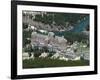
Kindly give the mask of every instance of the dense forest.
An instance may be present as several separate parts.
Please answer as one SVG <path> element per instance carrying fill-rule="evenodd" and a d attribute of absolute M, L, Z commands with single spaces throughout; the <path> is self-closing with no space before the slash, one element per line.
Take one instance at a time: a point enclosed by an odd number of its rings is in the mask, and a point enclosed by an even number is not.
<path fill-rule="evenodd" d="M 73 26 L 78 23 L 78 21 L 83 19 L 87 16 L 89 15 L 87 14 L 83 14 L 69 13 L 57 13 L 47 12 L 47 13 L 42 16 L 43 15 L 38 14 L 36 15 L 34 20 L 37 21 L 39 21 L 46 24 L 51 24 L 49 25 L 53 24 L 63 26 L 65 26 L 69 24 L 73 25 Z"/>

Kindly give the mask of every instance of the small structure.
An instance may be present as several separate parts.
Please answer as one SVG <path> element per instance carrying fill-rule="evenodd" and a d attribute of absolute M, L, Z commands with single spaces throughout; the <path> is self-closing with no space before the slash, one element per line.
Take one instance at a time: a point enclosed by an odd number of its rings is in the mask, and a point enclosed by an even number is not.
<path fill-rule="evenodd" d="M 33 30 L 37 30 L 37 29 L 35 26 L 31 26 L 32 31 Z"/>
<path fill-rule="evenodd" d="M 59 58 L 60 54 L 59 53 L 55 53 L 51 58 L 51 59 L 55 59 Z"/>
<path fill-rule="evenodd" d="M 43 52 L 45 53 L 43 53 L 38 57 L 44 58 L 48 56 L 50 54 Z"/>
<path fill-rule="evenodd" d="M 80 60 L 82 58 L 79 56 L 74 57 L 76 58 L 70 59 L 73 61 Z"/>
<path fill-rule="evenodd" d="M 26 60 L 30 59 L 34 59 L 35 58 L 33 53 L 32 52 L 30 57 L 28 52 L 24 52 L 23 54 L 22 52 L 22 58 L 23 60 L 28 59 Z"/>
<path fill-rule="evenodd" d="M 47 31 L 45 30 L 38 30 L 42 33 L 47 33 Z"/>
<path fill-rule="evenodd" d="M 29 59 L 29 55 L 28 52 L 24 52 L 26 53 L 22 53 L 22 60 Z"/>
<path fill-rule="evenodd" d="M 59 61 L 60 60 L 68 61 L 69 59 L 63 56 L 64 57 L 59 57 Z"/>

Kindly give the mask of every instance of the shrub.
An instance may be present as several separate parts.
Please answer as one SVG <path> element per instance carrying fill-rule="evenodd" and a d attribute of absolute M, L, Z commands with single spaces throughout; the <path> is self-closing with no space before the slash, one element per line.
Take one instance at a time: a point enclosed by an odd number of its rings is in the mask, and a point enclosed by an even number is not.
<path fill-rule="evenodd" d="M 23 23 L 23 29 L 24 29 L 28 28 L 28 23 Z"/>
<path fill-rule="evenodd" d="M 72 60 L 67 61 L 56 59 L 42 58 L 36 58 L 33 60 L 31 59 L 27 60 L 23 60 L 23 68 L 39 68 L 52 67 L 62 67 L 67 66 L 65 67 L 72 66 L 84 66 L 89 65 L 89 61 L 85 60 L 84 60 L 70 61 Z"/>

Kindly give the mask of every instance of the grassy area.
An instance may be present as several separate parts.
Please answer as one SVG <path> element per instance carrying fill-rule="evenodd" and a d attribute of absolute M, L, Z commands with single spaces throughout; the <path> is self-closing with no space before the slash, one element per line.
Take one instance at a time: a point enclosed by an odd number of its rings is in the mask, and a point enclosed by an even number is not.
<path fill-rule="evenodd" d="M 52 67 L 63 67 L 67 66 L 65 67 L 72 66 L 84 66 L 89 65 L 89 61 L 84 60 L 70 61 L 65 61 L 56 59 L 54 60 L 55 59 L 45 58 L 35 58 L 34 60 L 32 59 L 27 60 L 23 60 L 23 68 L 39 68 Z"/>

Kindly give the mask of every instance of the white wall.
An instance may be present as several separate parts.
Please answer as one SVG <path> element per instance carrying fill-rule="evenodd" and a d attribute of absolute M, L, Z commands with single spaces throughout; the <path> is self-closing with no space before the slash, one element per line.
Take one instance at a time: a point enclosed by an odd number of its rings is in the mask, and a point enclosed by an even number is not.
<path fill-rule="evenodd" d="M 0 80 L 10 80 L 10 64 L 11 66 L 10 59 L 11 59 L 10 54 L 11 54 L 10 51 L 10 40 L 11 42 L 10 37 L 11 27 L 10 25 L 11 21 L 10 23 L 11 19 L 10 21 L 11 16 L 9 15 L 11 15 L 10 12 L 10 0 L 0 0 Z M 76 76 L 72 76 L 62 77 L 48 78 L 34 79 L 35 80 L 100 80 L 100 68 L 99 69 L 99 74 L 97 75 L 92 75 Z M 100 2 L 100 0 L 32 0 L 35 1 L 39 1 L 52 2 L 67 3 L 73 3 L 78 4 L 76 3 L 81 4 L 91 4 L 95 5 L 97 4 L 99 8 L 98 14 L 100 14 L 100 10 L 100 5 L 98 5 Z M 98 61 L 99 61 L 98 63 L 98 67 L 100 67 L 100 58 L 100 54 L 99 54 L 98 55 Z M 100 34 L 100 27 L 98 29 L 98 34 Z M 98 16 L 99 18 L 98 22 L 99 21 L 100 21 L 100 15 Z M 98 42 L 99 40 L 100 42 L 100 37 L 99 36 Z M 99 27 L 100 25 L 100 24 L 99 22 L 98 25 Z M 99 50 L 98 54 L 99 53 L 100 53 L 100 51 L 99 49 L 97 50 Z M 99 48 L 100 48 L 100 45 L 99 46 L 98 48 Z M 99 42 L 97 43 L 100 44 Z"/>

